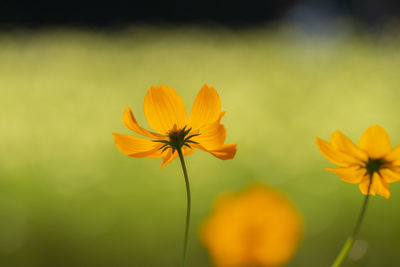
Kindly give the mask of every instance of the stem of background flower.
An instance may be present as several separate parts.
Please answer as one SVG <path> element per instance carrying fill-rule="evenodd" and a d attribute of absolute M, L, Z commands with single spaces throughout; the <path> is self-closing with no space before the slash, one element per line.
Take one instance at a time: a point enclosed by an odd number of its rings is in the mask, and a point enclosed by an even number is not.
<path fill-rule="evenodd" d="M 188 239 L 189 227 L 190 223 L 191 205 L 191 197 L 189 180 L 183 154 L 181 148 L 177 148 L 177 152 L 178 152 L 183 172 L 185 180 L 186 189 L 187 195 L 187 203 L 186 222 L 185 227 L 184 244 L 183 251 L 182 266 L 184 267 L 186 263 L 186 256 Z"/>
<path fill-rule="evenodd" d="M 364 217 L 366 210 L 370 194 L 369 194 L 372 183 L 372 179 L 373 177 L 371 174 L 370 178 L 370 182 L 368 187 L 367 194 L 365 197 L 361 211 L 354 229 L 352 233 L 348 238 L 342 249 L 332 265 L 332 267 L 337 267 L 341 266 L 342 263 L 346 257 L 350 250 L 355 240 L 355 238 L 358 232 Z"/>

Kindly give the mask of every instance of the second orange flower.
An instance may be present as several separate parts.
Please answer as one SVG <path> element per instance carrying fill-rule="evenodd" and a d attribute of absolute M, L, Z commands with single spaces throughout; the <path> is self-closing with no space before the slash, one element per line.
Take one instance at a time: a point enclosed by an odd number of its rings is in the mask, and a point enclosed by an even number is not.
<path fill-rule="evenodd" d="M 325 168 L 338 175 L 343 180 L 352 184 L 359 184 L 360 191 L 365 195 L 369 194 L 372 195 L 378 194 L 386 198 L 390 197 L 389 183 L 395 182 L 400 180 L 400 145 L 392 149 L 391 143 L 388 134 L 385 129 L 378 125 L 369 127 L 363 134 L 357 146 L 347 137 L 337 130 L 331 135 L 330 142 L 325 141 L 317 137 L 317 144 L 321 153 L 330 161 L 341 168 Z"/>

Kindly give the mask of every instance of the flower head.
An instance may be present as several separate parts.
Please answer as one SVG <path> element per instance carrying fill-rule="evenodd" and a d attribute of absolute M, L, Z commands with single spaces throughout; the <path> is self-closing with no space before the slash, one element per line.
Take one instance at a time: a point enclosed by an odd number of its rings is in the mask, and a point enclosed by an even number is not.
<path fill-rule="evenodd" d="M 389 137 L 385 129 L 378 125 L 370 127 L 364 132 L 359 141 L 358 147 L 348 138 L 340 132 L 336 131 L 331 135 L 330 142 L 325 141 L 317 137 L 317 144 L 321 153 L 330 161 L 341 168 L 327 168 L 325 169 L 338 175 L 343 180 L 352 184 L 358 184 L 361 191 L 364 195 L 368 194 L 368 189 L 370 195 L 378 194 L 386 198 L 390 197 L 389 183 L 395 182 L 400 180 L 400 145 L 392 149 Z"/>
<path fill-rule="evenodd" d="M 221 102 L 218 94 L 213 87 L 203 86 L 197 96 L 192 107 L 189 117 L 187 117 L 186 110 L 183 100 L 171 87 L 161 85 L 159 86 L 152 86 L 146 94 L 144 102 L 144 110 L 145 116 L 149 124 L 156 132 L 149 131 L 141 127 L 136 120 L 130 108 L 126 108 L 123 114 L 122 121 L 127 128 L 147 138 L 145 138 L 115 133 L 113 133 L 116 146 L 123 153 L 132 157 L 163 158 L 161 166 L 162 167 L 171 162 L 174 158 L 178 157 L 177 149 L 181 149 L 184 156 L 191 154 L 197 148 L 210 153 L 216 157 L 224 160 L 233 158 L 236 152 L 236 144 L 224 144 L 226 135 L 226 131 L 224 127 L 220 122 L 225 113 L 221 111 Z"/>
<path fill-rule="evenodd" d="M 247 188 L 244 192 L 236 194 L 228 194 L 223 196 L 218 199 L 214 207 L 214 211 L 205 222 L 201 230 L 201 239 L 209 251 L 214 262 L 217 267 L 247 267 L 258 266 L 262 267 L 281 266 L 288 262 L 296 251 L 303 232 L 302 219 L 299 212 L 289 200 L 280 192 L 266 186 L 260 184 L 256 184 Z"/>

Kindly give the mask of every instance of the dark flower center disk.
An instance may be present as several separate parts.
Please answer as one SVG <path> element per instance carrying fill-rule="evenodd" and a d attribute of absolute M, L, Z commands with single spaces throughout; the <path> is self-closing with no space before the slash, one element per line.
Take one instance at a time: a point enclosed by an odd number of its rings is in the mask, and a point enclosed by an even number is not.
<path fill-rule="evenodd" d="M 171 130 L 168 134 L 170 140 L 173 140 L 178 138 L 181 131 L 179 130 Z"/>
<path fill-rule="evenodd" d="M 374 172 L 379 173 L 379 171 L 386 162 L 381 158 L 376 159 L 372 158 L 369 158 L 366 164 L 366 168 L 367 172 L 369 175 L 373 175 Z"/>
<path fill-rule="evenodd" d="M 185 146 L 191 148 L 190 144 L 198 144 L 197 142 L 192 140 L 193 137 L 200 135 L 201 134 L 194 134 L 190 133 L 191 129 L 185 126 L 180 130 L 176 129 L 176 128 L 172 130 L 168 133 L 168 139 L 170 140 L 152 140 L 155 142 L 159 142 L 164 144 L 159 148 L 163 151 L 170 148 L 171 149 L 174 154 L 175 150 L 180 150 Z"/>

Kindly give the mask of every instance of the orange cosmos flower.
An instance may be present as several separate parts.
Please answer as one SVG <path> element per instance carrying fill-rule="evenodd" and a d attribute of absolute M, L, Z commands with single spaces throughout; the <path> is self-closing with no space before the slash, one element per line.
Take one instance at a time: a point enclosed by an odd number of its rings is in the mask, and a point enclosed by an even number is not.
<path fill-rule="evenodd" d="M 162 167 L 169 163 L 178 156 L 177 147 L 181 148 L 184 156 L 193 153 L 196 148 L 203 150 L 210 153 L 216 157 L 224 160 L 234 158 L 237 149 L 235 144 L 224 144 L 226 135 L 226 131 L 220 121 L 226 112 L 221 112 L 221 102 L 218 94 L 214 88 L 206 85 L 202 87 L 195 100 L 191 111 L 188 118 L 183 100 L 171 87 L 162 85 L 150 87 L 144 99 L 144 110 L 145 116 L 149 124 L 156 132 L 149 131 L 141 127 L 136 120 L 130 108 L 126 108 L 123 114 L 122 120 L 125 126 L 136 133 L 146 137 L 145 138 L 115 133 L 113 133 L 116 146 L 123 153 L 129 156 L 139 158 L 143 157 L 152 158 L 163 158 L 161 166 Z"/>
<path fill-rule="evenodd" d="M 400 181 L 400 145 L 392 149 L 389 137 L 385 129 L 378 125 L 370 127 L 364 132 L 359 141 L 358 147 L 348 138 L 338 131 L 335 131 L 331 136 L 330 142 L 327 142 L 317 137 L 317 144 L 321 153 L 330 161 L 341 168 L 330 168 L 325 169 L 338 175 L 343 180 L 352 184 L 358 184 L 361 191 L 365 196 L 368 192 L 368 188 L 370 195 L 378 194 L 386 198 L 390 198 L 389 183 Z"/>
<path fill-rule="evenodd" d="M 237 194 L 228 194 L 219 198 L 215 204 L 213 212 L 203 225 L 200 232 L 202 241 L 210 252 L 214 264 L 218 267 L 250 267 L 257 266 L 264 267 L 281 266 L 288 262 L 297 249 L 303 230 L 303 225 L 301 215 L 289 199 L 288 199 L 280 192 L 266 186 L 260 184 L 256 184 L 247 188 L 244 192 Z"/>

